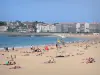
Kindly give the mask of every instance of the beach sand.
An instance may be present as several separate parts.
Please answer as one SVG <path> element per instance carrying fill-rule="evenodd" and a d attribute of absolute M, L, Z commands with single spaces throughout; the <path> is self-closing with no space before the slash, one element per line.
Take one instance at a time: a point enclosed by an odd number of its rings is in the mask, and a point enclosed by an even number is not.
<path fill-rule="evenodd" d="M 56 57 L 57 50 L 55 46 L 51 46 L 55 49 L 51 49 L 48 51 L 44 51 L 41 57 L 41 55 L 39 56 L 35 56 L 39 54 L 37 53 L 22 53 L 23 51 L 27 51 L 31 52 L 30 48 L 19 48 L 15 49 L 18 51 L 14 51 L 10 50 L 10 52 L 8 52 L 0 51 L 0 64 L 1 64 L 10 59 L 10 55 L 14 56 L 15 55 L 16 55 L 16 59 L 13 59 L 16 61 L 16 66 L 18 66 L 22 67 L 18 69 L 8 69 L 10 68 L 14 66 L 15 66 L 15 65 L 0 65 L 0 75 L 100 75 L 100 42 L 99 44 L 100 39 L 98 36 L 98 40 L 97 37 L 94 39 L 95 43 L 91 44 L 93 42 L 91 42 L 92 40 L 88 42 L 85 42 L 66 44 L 66 47 L 62 47 L 61 50 L 61 51 L 65 52 L 62 54 L 66 55 L 70 55 L 69 56 L 63 57 Z M 86 64 L 87 63 L 81 63 L 85 60 L 82 60 L 87 58 L 89 57 L 93 57 L 95 60 L 95 62 Z M 52 56 L 54 58 L 55 62 L 56 63 L 43 63 L 45 62 L 52 58 L 48 56 Z M 91 47 L 87 47 L 86 49 L 86 45 L 88 45 Z M 26 54 L 28 56 L 22 56 Z M 39 48 L 43 49 L 43 45 L 42 47 Z M 3 54 L 5 55 L 2 55 Z M 7 57 L 9 58 L 6 58 Z"/>

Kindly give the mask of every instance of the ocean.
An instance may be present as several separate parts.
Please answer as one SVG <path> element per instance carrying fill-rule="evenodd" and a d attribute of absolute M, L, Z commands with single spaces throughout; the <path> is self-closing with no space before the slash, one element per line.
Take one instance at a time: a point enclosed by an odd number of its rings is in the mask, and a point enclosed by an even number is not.
<path fill-rule="evenodd" d="M 26 47 L 33 45 L 38 45 L 36 46 L 40 45 L 53 44 L 55 44 L 57 40 L 58 37 L 54 37 L 42 36 L 35 36 L 31 37 L 27 36 L 19 36 L 15 37 L 6 35 L 0 35 L 0 48 L 9 47 L 21 47 L 28 46 Z M 79 40 L 83 41 L 81 40 L 87 40 L 83 38 L 64 38 L 62 39 L 66 42 L 81 41 Z"/>

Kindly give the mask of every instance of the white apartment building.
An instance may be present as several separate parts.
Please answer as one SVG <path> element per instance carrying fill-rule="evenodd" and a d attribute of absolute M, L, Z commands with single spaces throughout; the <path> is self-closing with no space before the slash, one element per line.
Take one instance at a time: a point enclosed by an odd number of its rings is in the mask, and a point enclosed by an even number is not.
<path fill-rule="evenodd" d="M 49 26 L 49 32 L 56 32 L 56 26 L 52 24 L 50 25 Z"/>
<path fill-rule="evenodd" d="M 89 32 L 89 23 L 85 23 L 84 26 L 85 24 L 84 32 Z"/>
<path fill-rule="evenodd" d="M 89 27 L 89 23 L 77 23 L 76 26 L 76 31 L 79 32 L 90 32 Z"/>
<path fill-rule="evenodd" d="M 76 33 L 79 32 L 80 32 L 80 23 L 77 23 L 76 26 Z"/>
<path fill-rule="evenodd" d="M 41 32 L 41 27 L 42 29 L 41 25 L 42 26 L 41 24 L 37 24 L 37 31 L 38 33 Z"/>
<path fill-rule="evenodd" d="M 44 23 L 41 27 L 41 32 L 49 32 L 49 25 L 45 24 Z"/>
<path fill-rule="evenodd" d="M 38 34 L 40 32 L 55 32 L 56 31 L 56 27 L 55 26 L 51 24 L 52 25 L 46 24 L 37 24 L 37 30 Z"/>
<path fill-rule="evenodd" d="M 62 29 L 61 24 L 56 24 L 56 32 L 62 32 Z"/>

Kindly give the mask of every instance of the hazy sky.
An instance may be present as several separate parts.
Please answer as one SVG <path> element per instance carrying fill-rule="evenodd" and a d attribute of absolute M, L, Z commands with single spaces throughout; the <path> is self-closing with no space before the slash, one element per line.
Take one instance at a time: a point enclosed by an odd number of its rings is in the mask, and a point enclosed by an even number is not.
<path fill-rule="evenodd" d="M 33 21 L 35 20 L 47 22 L 91 22 L 95 21 L 96 22 L 100 22 L 100 0 L 0 0 L 0 20 L 12 21 L 16 20 L 27 21 Z"/>

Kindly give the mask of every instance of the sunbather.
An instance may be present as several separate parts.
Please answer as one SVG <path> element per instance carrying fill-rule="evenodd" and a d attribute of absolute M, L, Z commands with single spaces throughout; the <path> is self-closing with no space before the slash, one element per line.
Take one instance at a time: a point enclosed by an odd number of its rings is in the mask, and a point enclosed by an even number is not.
<path fill-rule="evenodd" d="M 15 66 L 10 68 L 8 69 L 18 69 L 22 67 L 19 66 Z"/>
<path fill-rule="evenodd" d="M 2 64 L 0 64 L 1 65 L 15 65 L 17 63 L 14 61 L 8 60 L 10 61 L 6 61 L 6 63 Z"/>

